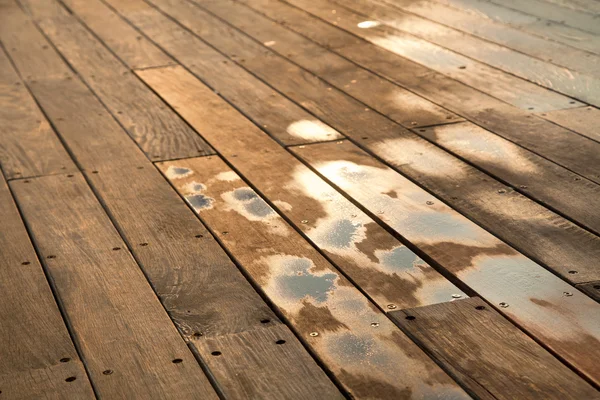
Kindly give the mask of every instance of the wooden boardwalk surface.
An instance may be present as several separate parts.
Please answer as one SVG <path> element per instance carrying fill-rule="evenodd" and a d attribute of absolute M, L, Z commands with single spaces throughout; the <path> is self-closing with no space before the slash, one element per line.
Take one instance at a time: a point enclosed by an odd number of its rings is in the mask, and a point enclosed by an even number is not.
<path fill-rule="evenodd" d="M 0 400 L 7 399 L 561 399 L 600 400 L 600 15 L 600 2 L 589 0 L 0 0 Z"/>

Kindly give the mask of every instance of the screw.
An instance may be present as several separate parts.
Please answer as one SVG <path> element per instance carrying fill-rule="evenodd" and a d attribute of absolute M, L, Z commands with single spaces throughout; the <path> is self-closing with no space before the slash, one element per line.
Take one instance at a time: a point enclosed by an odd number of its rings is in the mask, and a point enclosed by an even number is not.
<path fill-rule="evenodd" d="M 392 304 L 388 304 L 387 307 L 389 309 L 396 309 L 397 307 L 396 305 Z"/>
<path fill-rule="evenodd" d="M 108 369 L 102 372 L 104 373 L 102 374 L 106 375 L 110 375 L 114 372 L 112 370 Z"/>
<path fill-rule="evenodd" d="M 426 204 L 428 205 L 432 205 L 435 203 L 431 201 L 427 201 Z"/>
<path fill-rule="evenodd" d="M 311 332 L 309 335 L 312 337 L 316 337 L 320 334 L 317 332 Z"/>
<path fill-rule="evenodd" d="M 520 188 L 525 189 L 529 187 L 526 185 L 520 185 Z"/>
<path fill-rule="evenodd" d="M 463 296 L 460 294 L 452 294 L 452 298 L 460 298 Z"/>
<path fill-rule="evenodd" d="M 506 193 L 506 190 L 505 189 L 501 189 L 497 191 L 499 192 L 498 193 L 502 194 Z"/>
<path fill-rule="evenodd" d="M 569 297 L 573 296 L 573 293 L 569 292 L 563 292 L 563 295 L 567 297 Z"/>
<path fill-rule="evenodd" d="M 499 303 L 499 306 L 503 308 L 506 308 L 510 306 L 506 303 L 504 302 L 500 302 L 502 303 Z"/>
<path fill-rule="evenodd" d="M 376 322 L 374 322 L 370 324 L 372 325 L 370 326 L 374 327 L 378 327 L 380 324 Z"/>
<path fill-rule="evenodd" d="M 306 224 L 308 223 L 308 220 L 302 220 L 301 223 Z"/>

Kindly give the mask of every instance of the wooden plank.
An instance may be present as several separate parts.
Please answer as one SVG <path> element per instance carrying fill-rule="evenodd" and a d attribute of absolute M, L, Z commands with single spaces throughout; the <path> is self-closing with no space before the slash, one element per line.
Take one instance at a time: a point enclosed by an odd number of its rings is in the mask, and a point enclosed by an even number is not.
<path fill-rule="evenodd" d="M 196 158 L 159 164 L 161 170 L 218 237 L 233 256 L 262 290 L 353 398 L 395 398 L 446 397 L 469 398 L 460 388 L 378 310 L 342 275 L 332 266 L 276 213 L 267 203 L 219 158 Z M 206 113 L 215 112 L 215 107 L 210 103 L 203 107 Z M 262 175 L 270 174 L 269 169 L 261 169 Z M 330 398 L 323 394 L 319 397 Z"/>
<path fill-rule="evenodd" d="M 541 347 L 534 341 L 500 315 L 479 298 L 473 297 L 452 302 L 389 313 L 396 323 L 456 376 L 460 377 L 460 381 L 479 398 L 488 399 L 599 399 L 600 395 L 596 390 Z"/>
<path fill-rule="evenodd" d="M 117 15 L 99 1 L 67 0 L 62 3 L 97 35 L 101 38 L 112 51 L 131 68 L 144 68 L 169 65 L 174 65 L 174 61 L 145 37 L 141 35 L 132 27 L 127 24 Z"/>
<path fill-rule="evenodd" d="M 45 264 L 58 297 L 63 306 L 98 394 L 105 397 L 139 399 L 160 396 L 164 398 L 217 398 L 202 370 L 180 336 L 114 227 L 82 177 L 78 175 L 58 175 L 10 182 L 11 186 Z"/>
<path fill-rule="evenodd" d="M 485 41 L 444 26 L 404 12 L 386 5 L 366 0 L 333 0 L 338 4 L 353 10 L 371 19 L 375 19 L 401 32 L 410 34 L 503 71 L 547 88 L 581 100 L 590 104 L 600 104 L 600 78 L 565 69 L 533 58 L 505 47 Z M 462 70 L 470 75 L 470 71 Z M 497 84 L 494 80 L 493 87 Z"/>
<path fill-rule="evenodd" d="M 52 41 L 58 50 L 85 81 L 132 137 L 152 160 L 164 160 L 212 153 L 210 147 L 188 126 L 153 93 L 146 88 L 116 57 L 95 38 L 70 14 L 53 0 L 32 0 L 23 2 L 34 16 L 42 30 Z M 45 75 L 43 70 L 36 72 L 37 79 L 51 78 L 53 75 Z M 21 68 L 26 59 L 13 57 L 18 68 Z M 29 23 L 30 29 L 36 29 Z"/>
<path fill-rule="evenodd" d="M 233 37 L 223 34 L 223 29 L 212 28 L 210 16 L 186 9 L 184 13 L 172 14 L 177 18 L 188 18 L 186 25 L 192 30 L 199 25 L 192 21 L 203 19 L 202 32 L 204 38 L 230 54 L 247 56 L 241 64 L 304 107 L 325 122 L 380 156 L 400 171 L 424 185 L 460 211 L 477 221 L 522 252 L 540 261 L 569 281 L 575 283 L 584 282 L 600 278 L 590 259 L 600 260 L 600 245 L 596 236 L 512 190 L 500 197 L 498 191 L 507 189 L 506 185 L 493 181 L 490 177 L 404 129 L 383 116 L 369 111 L 360 103 L 338 91 L 328 90 L 327 84 L 276 55 L 266 59 L 259 50 L 261 46 L 239 34 Z M 173 13 L 179 8 L 172 7 L 166 11 Z M 414 151 L 408 152 L 405 146 L 409 146 Z M 541 230 L 547 233 L 542 236 L 538 235 Z M 267 131 L 278 127 L 265 127 Z M 575 269 L 578 274 L 570 274 Z M 596 167 L 588 166 L 592 171 Z"/>
<path fill-rule="evenodd" d="M 600 59 L 597 55 L 556 42 L 550 41 L 506 25 L 465 12 L 456 9 L 433 1 L 425 1 L 415 2 L 411 0 L 383 0 L 385 3 L 411 13 L 486 40 L 502 45 L 545 61 L 577 71 L 595 76 L 600 75 Z"/>
<path fill-rule="evenodd" d="M 584 226 L 596 232 L 600 232 L 600 218 L 595 211 L 600 205 L 595 199 L 600 199 L 600 187 L 596 184 L 583 179 L 578 175 L 487 131 L 471 123 L 464 123 L 414 130 L 420 135 L 474 164 L 488 173 L 510 184 L 539 201 L 562 212 Z M 282 56 L 289 58 L 326 79 L 333 74 L 343 79 L 336 84 L 338 88 L 352 95 L 369 106 L 401 124 L 410 126 L 419 122 L 410 122 L 412 107 L 405 107 L 403 102 L 391 102 L 392 96 L 387 96 L 378 81 L 390 83 L 381 79 L 368 79 L 362 84 L 361 76 L 337 63 L 329 61 L 326 56 L 317 55 L 319 60 L 325 60 L 323 66 L 315 67 L 314 57 L 318 53 L 304 44 L 309 41 L 244 8 L 227 1 L 220 1 L 216 7 L 207 7 L 258 41 L 263 42 L 270 40 L 277 43 L 269 47 Z M 243 65 L 254 65 L 252 59 L 258 51 L 251 52 L 251 46 L 245 44 L 243 54 L 235 53 L 246 60 Z M 191 10 L 178 8 L 177 17 L 189 14 L 190 20 L 200 17 Z M 278 3 L 284 7 L 270 6 L 268 11 L 280 16 L 286 12 L 285 4 Z M 255 74 L 269 78 L 271 64 L 264 63 L 265 74 L 255 69 Z M 336 74 L 321 73 L 328 70 L 329 65 Z M 305 99 L 294 94 L 293 98 L 300 102 Z M 402 113 L 407 110 L 411 112 L 403 119 Z M 282 90 L 291 92 L 288 86 L 283 86 Z M 357 112 L 363 112 L 358 106 L 354 106 Z M 321 48 L 325 54 L 333 54 L 326 50 Z M 294 13 L 287 13 L 292 19 Z M 310 98 L 316 103 L 317 98 Z"/>
<path fill-rule="evenodd" d="M 6 345 L 0 346 L 0 393 L 8 398 L 17 399 L 35 398 L 70 399 L 95 399 L 94 394 L 83 365 L 75 349 L 42 269 L 4 178 L 0 175 L 0 218 L 2 225 L 0 232 L 0 318 L 0 341 Z M 65 379 L 75 376 L 76 380 L 65 383 Z M 31 337 L 35 331 L 35 340 Z"/>
<path fill-rule="evenodd" d="M 182 68 L 177 67 L 137 71 L 138 75 L 180 112 L 182 116 L 201 132 L 234 167 L 267 197 L 315 244 L 325 252 L 334 263 L 376 303 L 385 309 L 389 303 L 400 308 L 412 307 L 408 304 L 429 304 L 451 300 L 454 294 L 465 295 L 411 251 L 377 225 L 358 208 L 325 183 L 280 146 Z M 337 239 L 337 229 L 347 230 L 348 234 Z M 231 140 L 233 133 L 242 131 L 244 135 Z M 309 186 L 315 189 L 312 193 L 306 193 Z"/>
<path fill-rule="evenodd" d="M 461 9 L 476 15 L 516 27 L 520 29 L 554 41 L 560 42 L 571 46 L 597 54 L 600 54 L 600 37 L 592 33 L 588 33 L 571 27 L 545 20 L 513 10 L 505 8 L 487 1 L 475 0 L 434 0 L 450 6 Z"/>
<path fill-rule="evenodd" d="M 279 142 L 287 145 L 300 144 L 339 139 L 341 135 L 271 88 L 187 31 L 143 1 L 111 2 L 111 4 L 138 29 L 142 31 L 192 71 L 200 76 L 212 88 L 228 99 L 235 101 L 237 107 L 251 110 L 255 123 L 261 126 L 276 126 L 285 128 L 274 131 L 274 136 Z M 262 102 L 269 105 L 268 112 L 263 111 Z M 262 101 L 256 102 L 257 97 Z"/>
<path fill-rule="evenodd" d="M 342 20 L 360 30 L 367 40 L 396 54 L 411 60 L 455 79 L 503 101 L 526 110 L 532 110 L 547 111 L 557 109 L 571 108 L 582 104 L 578 102 L 571 104 L 572 99 L 507 74 L 483 64 L 413 36 L 392 29 L 382 25 L 367 29 L 356 27 L 359 23 L 365 21 L 365 16 L 353 14 L 334 3 L 328 2 L 317 2 L 328 9 L 329 20 L 340 25 Z M 195 3 L 221 17 L 224 15 L 222 3 L 211 0 L 194 0 Z M 330 12 L 337 7 L 336 14 Z M 495 83 L 490 86 L 490 80 Z"/>
<path fill-rule="evenodd" d="M 590 282 L 577 285 L 575 286 L 579 289 L 595 300 L 599 302 L 600 302 L 600 281 L 595 281 L 597 282 Z"/>
<path fill-rule="evenodd" d="M 22 81 L 12 67 L 9 60 L 4 51 L 0 49 L 0 122 L 0 162 L 4 173 L 8 179 L 37 176 L 76 171 L 76 167 L 33 101 Z M 0 18 L 0 25 L 2 25 L 3 18 Z"/>
<path fill-rule="evenodd" d="M 600 13 L 600 5 L 594 0 L 545 0 L 548 2 L 576 10 L 579 10 L 592 13 Z"/>
<path fill-rule="evenodd" d="M 364 29 L 357 28 L 355 23 L 347 23 L 345 18 L 336 22 L 338 27 L 345 28 L 346 32 L 315 18 L 331 19 L 331 8 L 318 3 L 301 0 L 288 0 L 293 4 L 312 14 L 296 13 L 292 20 L 287 16 L 284 20 L 287 27 L 334 51 L 392 81 L 460 115 L 493 132 L 600 184 L 600 175 L 597 168 L 600 163 L 600 148 L 597 143 L 577 135 L 565 135 L 565 130 L 544 120 L 525 113 L 445 76 L 434 72 L 420 65 L 399 57 L 370 43 L 359 40 L 349 32 L 359 36 L 364 35 Z"/>
<path fill-rule="evenodd" d="M 600 132 L 598 129 L 597 124 L 600 119 L 600 109 L 592 107 L 585 107 L 568 110 L 559 110 L 551 112 L 538 114 L 543 118 L 546 119 L 566 128 L 576 132 L 589 138 L 600 142 Z"/>
<path fill-rule="evenodd" d="M 225 345 L 236 346 L 237 334 L 257 339 L 242 350 L 249 369 L 244 372 L 227 369 L 211 370 L 225 394 L 232 397 L 297 398 L 314 398 L 315 392 L 337 393 L 337 389 L 305 351 L 301 344 L 277 318 L 239 271 L 206 229 L 185 205 L 165 180 L 83 84 L 75 80 L 49 80 L 31 84 L 34 94 L 74 155 L 85 170 L 92 186 L 115 221 L 169 314 L 186 340 L 207 361 L 214 359 L 205 342 L 223 342 L 222 353 L 241 353 L 239 346 L 230 348 Z M 260 321 L 266 319 L 274 321 L 269 328 L 283 334 L 287 331 L 289 354 L 273 351 L 265 352 L 260 338 L 269 337 Z M 280 369 L 281 362 L 296 365 L 296 369 Z M 265 388 L 265 376 L 278 379 Z"/>
<path fill-rule="evenodd" d="M 600 372 L 594 360 L 598 357 L 591 348 L 600 349 L 600 321 L 597 317 L 600 305 L 568 284 L 493 236 L 414 184 L 348 142 L 340 144 L 320 144 L 294 148 L 294 152 L 331 182 L 397 232 L 426 253 L 450 273 L 492 304 L 501 312 L 591 380 L 598 383 L 600 379 Z"/>
<path fill-rule="evenodd" d="M 512 185 L 517 190 L 532 197 L 546 206 L 558 211 L 595 233 L 600 235 L 600 216 L 597 212 L 600 207 L 600 186 L 581 177 L 574 173 L 528 151 L 471 123 L 460 123 L 442 126 L 417 129 L 419 134 L 441 147 L 476 165 L 493 176 Z"/>

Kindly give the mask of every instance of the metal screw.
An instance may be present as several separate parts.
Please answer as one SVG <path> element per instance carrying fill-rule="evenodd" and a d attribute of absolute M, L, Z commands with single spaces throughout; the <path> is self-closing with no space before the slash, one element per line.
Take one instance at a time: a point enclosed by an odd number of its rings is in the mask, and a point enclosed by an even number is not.
<path fill-rule="evenodd" d="M 435 203 L 431 201 L 427 201 L 426 204 L 428 205 L 432 205 Z"/>
<path fill-rule="evenodd" d="M 460 298 L 463 296 L 460 294 L 452 294 L 452 298 Z"/>
<path fill-rule="evenodd" d="M 502 189 L 501 189 L 497 191 L 499 192 L 498 193 L 502 194 L 506 193 L 506 190 Z"/>
<path fill-rule="evenodd" d="M 520 185 L 520 188 L 525 189 L 529 187 L 526 185 Z"/>
<path fill-rule="evenodd" d="M 396 309 L 397 307 L 396 305 L 392 304 L 388 304 L 387 307 L 389 309 Z"/>
<path fill-rule="evenodd" d="M 372 325 L 370 326 L 374 327 L 378 327 L 380 324 L 376 322 L 374 322 L 370 324 Z"/>
<path fill-rule="evenodd" d="M 302 220 L 301 223 L 306 224 L 308 223 L 308 220 Z"/>
<path fill-rule="evenodd" d="M 503 308 L 506 308 L 510 306 L 506 303 L 504 302 L 500 302 L 502 303 L 499 303 L 499 306 Z"/>
<path fill-rule="evenodd" d="M 320 334 L 317 332 L 311 332 L 309 335 L 312 337 L 316 337 Z"/>
<path fill-rule="evenodd" d="M 569 297 L 573 296 L 573 293 L 569 292 L 563 292 L 563 295 L 567 297 Z"/>

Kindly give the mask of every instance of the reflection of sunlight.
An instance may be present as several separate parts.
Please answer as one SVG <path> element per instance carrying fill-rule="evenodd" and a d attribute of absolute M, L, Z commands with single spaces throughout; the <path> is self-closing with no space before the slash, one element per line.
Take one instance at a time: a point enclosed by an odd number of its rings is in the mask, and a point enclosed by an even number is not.
<path fill-rule="evenodd" d="M 360 28 L 366 29 L 376 27 L 380 25 L 381 25 L 381 23 L 377 21 L 363 21 L 359 23 L 356 25 Z"/>
<path fill-rule="evenodd" d="M 300 120 L 289 125 L 286 130 L 289 134 L 295 137 L 307 140 L 313 140 L 317 141 L 324 140 L 333 140 L 342 137 L 337 131 L 318 120 Z"/>

